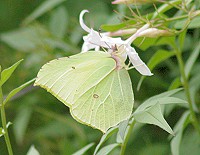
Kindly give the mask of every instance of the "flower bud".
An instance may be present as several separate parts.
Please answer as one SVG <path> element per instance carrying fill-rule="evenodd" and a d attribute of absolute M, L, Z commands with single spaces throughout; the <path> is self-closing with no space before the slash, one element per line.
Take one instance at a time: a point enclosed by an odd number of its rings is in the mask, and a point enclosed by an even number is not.
<path fill-rule="evenodd" d="M 170 30 L 163 30 L 155 28 L 150 28 L 146 30 L 141 32 L 138 37 L 147 37 L 154 38 L 162 36 L 173 36 L 174 34 L 175 33 L 168 31 Z"/>
<path fill-rule="evenodd" d="M 131 3 L 139 4 L 152 3 L 156 1 L 157 0 L 116 0 L 111 3 L 113 4 L 133 4 Z"/>

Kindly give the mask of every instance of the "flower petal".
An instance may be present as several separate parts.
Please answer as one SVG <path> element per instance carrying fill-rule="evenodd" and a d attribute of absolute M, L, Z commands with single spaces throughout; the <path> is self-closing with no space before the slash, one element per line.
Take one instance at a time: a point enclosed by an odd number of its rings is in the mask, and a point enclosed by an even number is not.
<path fill-rule="evenodd" d="M 91 44 L 87 42 L 84 42 L 82 46 L 81 54 L 82 53 L 89 51 L 89 50 L 99 48 L 98 46 Z"/>
<path fill-rule="evenodd" d="M 150 70 L 147 66 L 140 58 L 138 55 L 138 54 L 133 47 L 129 46 L 126 48 L 126 51 L 131 62 L 137 71 L 141 74 L 146 76 L 150 76 L 153 75 Z"/>
<path fill-rule="evenodd" d="M 103 35 L 103 38 L 102 36 L 101 41 L 105 42 L 111 46 L 117 45 L 121 45 L 126 43 L 121 39 L 121 37 L 114 38 L 106 36 L 107 35 Z"/>
<path fill-rule="evenodd" d="M 87 10 L 82 10 L 79 16 L 79 22 L 81 26 L 86 32 L 90 33 L 90 29 L 91 30 L 88 26 L 87 28 L 87 24 L 86 26 L 83 19 L 83 17 L 86 12 L 90 12 Z"/>

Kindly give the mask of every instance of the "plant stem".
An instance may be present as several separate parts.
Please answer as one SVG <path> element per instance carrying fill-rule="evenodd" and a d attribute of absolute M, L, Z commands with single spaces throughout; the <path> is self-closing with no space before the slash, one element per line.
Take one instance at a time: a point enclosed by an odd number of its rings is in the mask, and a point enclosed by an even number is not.
<path fill-rule="evenodd" d="M 121 145 L 121 150 L 120 155 L 124 155 L 125 153 L 126 147 L 131 134 L 133 128 L 135 124 L 135 123 L 134 119 L 133 121 L 129 126 L 127 133 L 124 139 L 124 141 Z"/>
<path fill-rule="evenodd" d="M 1 115 L 2 124 L 5 134 L 4 132 L 4 136 L 6 143 L 9 155 L 13 155 L 13 153 L 9 137 L 8 132 L 6 125 L 6 118 L 4 106 L 3 101 L 3 97 L 2 88 L 0 85 L 0 101 Z"/>
<path fill-rule="evenodd" d="M 199 134 L 200 136 L 200 128 L 197 117 L 196 116 L 195 112 L 193 108 L 191 96 L 188 82 L 188 79 L 185 72 L 183 59 L 182 58 L 181 51 L 177 49 L 176 51 L 176 55 L 178 60 L 180 70 L 181 76 L 183 80 L 183 82 L 182 82 L 184 87 L 185 93 L 186 96 L 189 104 L 189 107 L 192 120 L 192 123 L 194 127 L 197 131 Z"/>

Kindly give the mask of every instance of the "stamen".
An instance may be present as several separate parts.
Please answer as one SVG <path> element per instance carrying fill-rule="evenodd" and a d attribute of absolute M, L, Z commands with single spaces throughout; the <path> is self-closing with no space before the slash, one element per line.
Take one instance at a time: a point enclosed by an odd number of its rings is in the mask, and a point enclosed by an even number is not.
<path fill-rule="evenodd" d="M 125 41 L 127 45 L 128 43 L 129 45 L 138 37 L 140 33 L 149 28 L 150 25 L 149 24 L 145 24 L 144 26 L 137 30 L 135 34 L 134 34 L 129 38 Z"/>

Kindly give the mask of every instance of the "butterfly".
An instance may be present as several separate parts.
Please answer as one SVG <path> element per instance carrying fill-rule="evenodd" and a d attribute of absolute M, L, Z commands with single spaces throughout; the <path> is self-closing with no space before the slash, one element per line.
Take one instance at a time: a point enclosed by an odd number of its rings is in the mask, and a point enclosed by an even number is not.
<path fill-rule="evenodd" d="M 105 133 L 109 128 L 115 126 L 122 121 L 128 119 L 131 115 L 133 107 L 134 99 L 132 84 L 128 72 L 125 68 L 125 64 L 121 68 L 117 67 L 117 63 L 110 53 L 101 51 L 89 51 L 84 53 L 80 53 L 69 57 L 65 57 L 53 60 L 44 65 L 39 71 L 34 85 L 39 86 L 45 89 L 52 94 L 59 100 L 69 107 L 72 117 L 79 122 L 100 130 Z"/>

